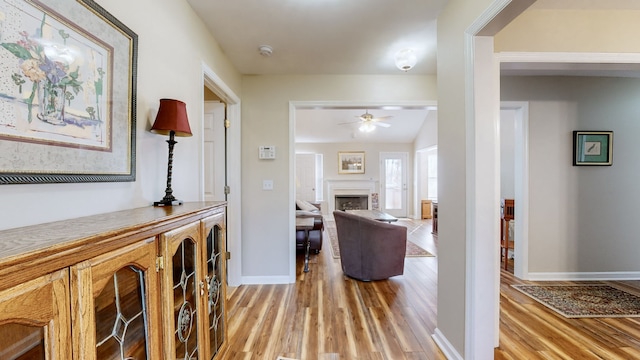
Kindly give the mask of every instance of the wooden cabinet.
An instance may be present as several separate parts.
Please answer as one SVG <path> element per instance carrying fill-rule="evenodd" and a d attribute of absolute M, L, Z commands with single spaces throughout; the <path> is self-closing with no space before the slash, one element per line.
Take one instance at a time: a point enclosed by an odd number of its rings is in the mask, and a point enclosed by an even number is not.
<path fill-rule="evenodd" d="M 423 200 L 421 201 L 422 209 L 421 219 L 431 219 L 432 217 L 432 210 L 431 205 L 432 207 L 432 201 L 430 200 Z"/>
<path fill-rule="evenodd" d="M 68 341 L 71 337 L 68 269 L 63 269 L 14 286 L 0 292 L 0 337 L 0 359 L 55 359 L 62 360 L 71 359 L 71 345 Z"/>
<path fill-rule="evenodd" d="M 225 284 L 226 274 L 226 268 L 225 264 L 226 254 L 226 227 L 224 219 L 224 214 L 219 214 L 205 219 L 201 223 L 201 229 L 205 243 L 204 245 L 203 260 L 205 275 L 205 284 L 206 288 L 205 295 L 205 303 L 206 327 L 204 331 L 207 335 L 205 344 L 208 344 L 207 348 L 206 359 L 213 359 L 217 355 L 222 353 L 227 344 L 226 288 Z"/>
<path fill-rule="evenodd" d="M 164 341 L 165 359 L 212 359 L 221 351 L 226 339 L 226 333 L 224 271 L 225 244 L 224 239 L 224 218 L 222 213 L 205 219 L 198 223 L 193 223 L 160 235 L 161 252 L 164 263 L 164 275 L 162 276 L 163 314 L 172 316 L 165 316 L 163 329 L 173 337 L 166 336 Z"/>
<path fill-rule="evenodd" d="M 187 203 L 181 206 L 158 208 L 148 207 L 10 230 L 0 231 L 0 359 L 62 359 L 214 359 L 226 347 L 225 260 L 225 202 L 207 203 Z"/>
<path fill-rule="evenodd" d="M 77 264 L 71 267 L 71 289 L 73 327 L 73 349 L 76 359 L 117 359 L 121 358 L 144 359 L 160 359 L 160 332 L 151 329 L 160 329 L 158 303 L 158 278 L 156 274 L 156 247 L 155 238 L 150 238 Z M 93 333 L 96 336 L 85 336 Z"/>

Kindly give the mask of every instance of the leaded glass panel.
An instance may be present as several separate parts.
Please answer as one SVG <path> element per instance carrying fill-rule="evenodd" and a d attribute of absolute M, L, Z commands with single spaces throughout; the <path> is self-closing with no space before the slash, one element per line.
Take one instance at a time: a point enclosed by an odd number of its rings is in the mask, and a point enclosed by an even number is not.
<path fill-rule="evenodd" d="M 222 290 L 222 265 L 222 242 L 224 238 L 220 227 L 216 226 L 209 232 L 207 239 L 207 268 L 208 296 L 207 300 L 209 333 L 211 354 L 212 359 L 217 354 L 224 341 L 224 302 Z"/>
<path fill-rule="evenodd" d="M 147 316 L 145 297 L 145 290 L 144 271 L 131 266 L 127 266 L 117 271 L 95 299 L 96 337 L 96 359 L 148 359 L 147 354 L 148 335 Z"/>
<path fill-rule="evenodd" d="M 195 244 L 189 239 L 184 239 L 173 256 L 173 283 L 174 305 L 174 317 L 175 331 L 174 338 L 176 346 L 176 359 L 182 359 L 187 360 L 194 359 L 198 359 L 197 328 L 197 301 L 198 291 L 196 274 L 197 254 Z"/>

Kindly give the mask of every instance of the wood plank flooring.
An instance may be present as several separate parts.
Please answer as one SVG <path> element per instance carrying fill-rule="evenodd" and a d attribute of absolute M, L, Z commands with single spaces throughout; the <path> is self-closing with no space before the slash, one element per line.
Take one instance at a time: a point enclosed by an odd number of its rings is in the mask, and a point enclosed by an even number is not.
<path fill-rule="evenodd" d="M 220 359 L 263 359 L 274 360 L 279 356 L 303 360 L 324 359 L 446 359 L 431 337 L 436 327 L 437 300 L 437 238 L 431 235 L 431 220 L 411 220 L 409 238 L 436 256 L 406 258 L 404 275 L 382 281 L 362 282 L 345 277 L 342 273 L 339 259 L 333 259 L 326 233 L 322 251 L 317 255 L 311 255 L 309 273 L 302 272 L 303 255 L 297 257 L 297 279 L 295 284 L 241 286 L 228 291 L 229 345 Z M 564 319 L 511 287 L 514 283 L 525 283 L 502 270 L 501 296 L 500 347 L 495 350 L 495 359 L 640 359 L 640 318 Z M 628 282 L 623 285 L 640 291 L 640 282 Z"/>

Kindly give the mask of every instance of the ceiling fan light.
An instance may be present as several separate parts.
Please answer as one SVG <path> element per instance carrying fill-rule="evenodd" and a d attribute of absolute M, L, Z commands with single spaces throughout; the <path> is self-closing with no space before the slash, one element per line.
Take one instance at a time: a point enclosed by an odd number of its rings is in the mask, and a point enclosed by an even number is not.
<path fill-rule="evenodd" d="M 362 123 L 359 128 L 359 131 L 364 132 L 371 132 L 375 130 L 375 126 L 373 124 L 365 122 L 366 123 Z"/>
<path fill-rule="evenodd" d="M 399 69 L 406 72 L 415 66 L 417 62 L 417 57 L 412 49 L 402 49 L 396 53 L 395 58 L 395 63 L 398 68 Z"/>

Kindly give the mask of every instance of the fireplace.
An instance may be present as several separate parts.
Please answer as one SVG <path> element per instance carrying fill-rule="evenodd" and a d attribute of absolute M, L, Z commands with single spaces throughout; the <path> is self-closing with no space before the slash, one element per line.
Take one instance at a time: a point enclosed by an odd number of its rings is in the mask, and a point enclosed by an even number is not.
<path fill-rule="evenodd" d="M 372 194 L 376 192 L 376 182 L 373 180 L 325 180 L 327 184 L 327 197 L 328 213 L 330 214 L 336 210 L 347 210 L 345 209 L 341 209 L 337 203 L 337 199 L 340 197 L 346 197 L 351 198 L 348 200 L 344 200 L 352 202 L 348 206 L 353 207 L 360 206 L 361 209 L 373 209 L 372 204 Z M 354 205 L 356 199 L 353 198 L 358 198 L 358 205 Z"/>
<path fill-rule="evenodd" d="M 335 210 L 368 210 L 369 197 L 368 195 L 335 195 Z"/>

